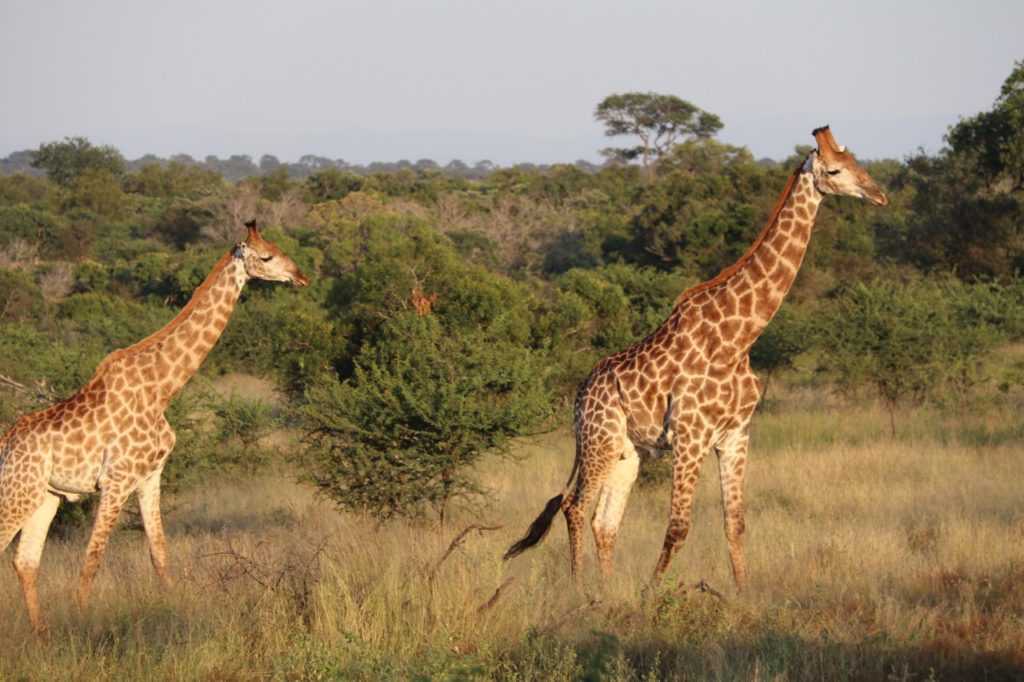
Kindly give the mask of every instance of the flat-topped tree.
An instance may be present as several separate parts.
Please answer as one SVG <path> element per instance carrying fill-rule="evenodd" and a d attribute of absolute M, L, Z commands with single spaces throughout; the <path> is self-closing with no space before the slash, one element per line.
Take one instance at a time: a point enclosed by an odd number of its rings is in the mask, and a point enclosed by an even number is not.
<path fill-rule="evenodd" d="M 723 124 L 717 115 L 700 109 L 691 103 L 676 96 L 653 93 L 630 92 L 610 95 L 597 105 L 594 117 L 606 125 L 606 136 L 634 135 L 640 139 L 640 144 L 634 147 L 610 147 L 602 150 L 602 154 L 613 160 L 629 161 L 639 159 L 644 167 L 648 181 L 652 181 L 658 165 L 677 143 L 688 137 L 711 137 L 721 129 Z"/>

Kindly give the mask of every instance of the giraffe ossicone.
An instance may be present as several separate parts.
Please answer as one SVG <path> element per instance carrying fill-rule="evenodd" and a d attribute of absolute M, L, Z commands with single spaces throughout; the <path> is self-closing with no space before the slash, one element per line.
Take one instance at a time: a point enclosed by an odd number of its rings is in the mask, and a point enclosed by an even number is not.
<path fill-rule="evenodd" d="M 811 132 L 818 145 L 792 173 L 764 229 L 742 257 L 713 279 L 682 292 L 667 319 L 646 338 L 599 362 L 580 386 L 575 403 L 576 456 L 568 481 L 560 493 L 550 500 L 523 537 L 506 551 L 506 560 L 541 542 L 559 510 L 566 516 L 572 573 L 580 575 L 583 564 L 583 516 L 596 498 L 591 524 L 602 574 L 611 575 L 618 530 L 639 465 L 637 450 L 671 449 L 673 457 L 673 482 L 669 523 L 653 580 L 659 580 L 687 536 L 695 486 L 704 457 L 712 449 L 718 454 L 724 510 L 724 524 L 735 584 L 742 590 L 748 581 L 742 535 L 744 528 L 742 489 L 749 436 L 749 424 L 760 394 L 760 385 L 749 363 L 749 350 L 775 314 L 793 284 L 810 239 L 817 210 L 825 194 L 861 197 L 881 207 L 889 201 L 845 147 L 837 145 L 827 125 Z"/>
<path fill-rule="evenodd" d="M 37 573 L 48 530 L 62 497 L 72 502 L 83 494 L 99 491 L 100 501 L 79 582 L 78 601 L 84 606 L 118 514 L 131 493 L 136 493 L 155 571 L 165 583 L 169 582 L 166 542 L 159 512 L 160 474 L 175 442 L 175 435 L 163 414 L 168 404 L 199 367 L 224 330 L 246 282 L 251 279 L 287 282 L 304 287 L 309 281 L 292 260 L 259 234 L 255 221 L 248 222 L 248 237 L 224 255 L 177 316 L 155 333 L 128 348 L 116 350 L 101 361 L 90 381 L 68 398 L 48 408 L 21 417 L 0 440 L 0 553 L 21 532 L 13 560 L 23 591 L 30 620 L 37 632 L 40 626 Z"/>

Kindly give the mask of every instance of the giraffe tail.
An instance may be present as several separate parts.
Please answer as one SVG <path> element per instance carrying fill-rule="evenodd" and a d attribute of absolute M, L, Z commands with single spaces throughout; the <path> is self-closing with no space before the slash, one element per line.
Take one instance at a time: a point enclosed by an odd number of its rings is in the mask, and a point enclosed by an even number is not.
<path fill-rule="evenodd" d="M 546 535 L 556 514 L 567 507 L 575 496 L 570 492 L 579 468 L 579 458 L 577 454 L 569 478 L 563 490 L 557 495 L 549 500 L 540 514 L 532 523 L 523 537 L 509 548 L 503 556 L 503 560 L 508 560 L 540 543 Z"/>

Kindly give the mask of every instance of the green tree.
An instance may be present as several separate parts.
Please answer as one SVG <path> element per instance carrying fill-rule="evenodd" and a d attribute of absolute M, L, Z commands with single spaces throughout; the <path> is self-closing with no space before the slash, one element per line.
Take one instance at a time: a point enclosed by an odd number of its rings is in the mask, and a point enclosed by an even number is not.
<path fill-rule="evenodd" d="M 87 168 L 76 175 L 70 184 L 70 195 L 67 203 L 69 207 L 79 208 L 103 217 L 116 219 L 124 217 L 127 213 L 128 207 L 120 181 L 111 173 L 105 169 Z"/>
<path fill-rule="evenodd" d="M 912 214 L 908 225 L 904 253 L 908 260 L 926 269 L 955 270 L 965 281 L 980 277 L 1005 279 L 1024 269 L 1024 149 L 1024 62 L 1018 62 L 1005 82 L 991 110 L 962 120 L 951 128 L 946 138 L 948 145 L 936 158 L 921 154 L 908 160 L 898 184 L 910 190 Z"/>
<path fill-rule="evenodd" d="M 666 270 L 680 268 L 689 275 L 705 279 L 712 277 L 739 257 L 756 236 L 758 208 L 749 202 L 748 197 L 739 195 L 727 176 L 714 174 L 673 173 L 657 183 L 648 185 L 642 197 L 642 204 L 630 221 L 629 228 L 632 239 L 631 259 Z"/>
<path fill-rule="evenodd" d="M 194 201 L 215 194 L 225 187 L 224 179 L 219 174 L 212 170 L 172 160 L 169 164 L 147 163 L 137 171 L 126 175 L 124 179 L 124 189 L 128 193 L 163 199 L 182 199 Z"/>
<path fill-rule="evenodd" d="M 630 161 L 639 158 L 647 174 L 648 181 L 653 180 L 657 166 L 679 140 L 689 137 L 711 137 L 721 129 L 723 124 L 717 115 L 707 112 L 676 96 L 646 92 L 630 92 L 610 95 L 598 104 L 595 111 L 595 118 L 605 124 L 607 136 L 633 135 L 640 139 L 640 144 L 633 147 L 607 148 L 601 153 L 614 160 Z"/>
<path fill-rule="evenodd" d="M 43 295 L 30 276 L 22 270 L 14 269 L 0 268 L 0 320 L 24 321 L 36 318 L 42 311 L 44 307 Z"/>
<path fill-rule="evenodd" d="M 971 153 L 976 155 L 977 165 L 993 183 L 1002 183 L 1009 192 L 1024 191 L 1024 60 L 1015 63 L 1014 68 L 1003 84 L 991 110 L 963 119 L 950 129 L 946 139 L 955 154 Z"/>
<path fill-rule="evenodd" d="M 110 146 L 95 147 L 85 137 L 66 137 L 64 141 L 44 143 L 33 153 L 32 166 L 46 171 L 49 178 L 60 186 L 69 187 L 83 173 L 88 170 L 97 171 L 104 171 L 118 178 L 125 173 L 125 160 L 118 150 Z"/>
<path fill-rule="evenodd" d="M 383 520 L 395 516 L 420 516 L 428 508 L 436 510 L 443 524 L 447 508 L 455 500 L 468 498 L 478 491 L 468 469 L 485 453 L 505 450 L 510 438 L 528 433 L 549 412 L 542 367 L 530 350 L 512 343 L 488 339 L 479 331 L 454 332 L 446 329 L 436 315 L 407 310 L 391 314 L 371 343 L 365 344 L 356 359 L 354 372 L 346 382 L 328 374 L 308 390 L 301 412 L 311 425 L 306 460 L 311 478 L 338 506 L 363 511 Z"/>
<path fill-rule="evenodd" d="M 818 317 L 818 341 L 822 350 L 821 367 L 841 393 L 851 397 L 866 388 L 879 398 L 888 412 L 892 431 L 895 436 L 895 410 L 902 403 L 942 402 L 954 397 L 964 397 L 975 384 L 980 360 L 1003 336 L 993 325 L 988 324 L 968 286 L 949 278 L 904 285 L 882 280 L 857 284 L 843 291 L 833 306 Z"/>

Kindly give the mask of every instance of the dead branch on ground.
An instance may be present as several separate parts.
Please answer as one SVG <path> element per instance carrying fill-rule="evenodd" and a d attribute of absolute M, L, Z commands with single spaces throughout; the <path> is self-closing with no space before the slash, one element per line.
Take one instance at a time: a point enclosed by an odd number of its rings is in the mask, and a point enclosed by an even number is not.
<path fill-rule="evenodd" d="M 477 531 L 481 534 L 486 531 L 493 531 L 501 529 L 504 526 L 485 526 L 481 524 L 475 523 L 467 527 L 455 537 L 444 554 L 437 562 L 430 571 L 428 575 L 428 582 L 432 582 L 444 561 L 457 549 L 461 548 L 469 534 L 473 531 Z"/>
<path fill-rule="evenodd" d="M 490 599 L 485 603 L 478 607 L 477 614 L 481 614 L 493 607 L 508 589 L 514 581 L 514 577 L 509 577 L 498 587 Z"/>
<path fill-rule="evenodd" d="M 575 618 L 580 614 L 601 604 L 601 599 L 597 598 L 593 598 L 587 603 L 579 606 L 571 610 L 555 621 L 540 630 L 543 633 L 550 633 L 560 628 Z"/>

